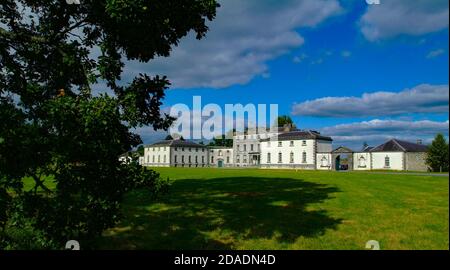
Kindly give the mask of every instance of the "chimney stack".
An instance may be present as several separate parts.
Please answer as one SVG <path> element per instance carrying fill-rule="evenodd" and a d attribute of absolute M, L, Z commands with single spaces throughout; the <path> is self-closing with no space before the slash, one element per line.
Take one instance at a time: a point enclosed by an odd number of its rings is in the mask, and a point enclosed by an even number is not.
<path fill-rule="evenodd" d="M 422 141 L 423 140 L 419 139 L 417 140 L 417 144 L 422 145 Z"/>

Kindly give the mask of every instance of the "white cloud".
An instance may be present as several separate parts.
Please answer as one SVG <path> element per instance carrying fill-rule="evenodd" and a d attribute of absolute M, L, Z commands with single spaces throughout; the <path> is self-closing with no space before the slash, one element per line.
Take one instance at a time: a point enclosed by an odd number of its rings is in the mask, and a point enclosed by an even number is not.
<path fill-rule="evenodd" d="M 443 49 L 438 49 L 436 50 L 430 51 L 427 55 L 427 57 L 428 59 L 435 58 L 445 53 L 445 50 Z"/>
<path fill-rule="evenodd" d="M 197 41 L 192 33 L 181 41 L 180 45 L 174 49 L 169 58 L 157 58 L 147 64 L 129 62 L 124 79 L 128 79 L 140 72 L 167 75 L 173 84 L 173 88 L 181 88 L 204 87 L 223 88 L 237 84 L 246 84 L 256 76 L 269 72 L 266 62 L 302 45 L 305 40 L 295 30 L 304 27 L 314 27 L 332 16 L 339 14 L 342 10 L 337 0 L 305 0 L 301 1 L 287 0 L 280 1 L 240 0 L 223 0 L 217 14 L 217 18 L 209 24 L 210 30 L 204 40 Z"/>
<path fill-rule="evenodd" d="M 383 92 L 365 93 L 360 97 L 326 97 L 297 104 L 293 106 L 292 114 L 297 115 L 323 117 L 333 117 L 348 118 L 374 116 L 384 116 L 405 114 L 412 113 L 448 113 L 449 109 L 449 85 L 433 85 L 423 84 L 410 89 L 406 89 L 400 92 Z"/>
<path fill-rule="evenodd" d="M 449 4 L 448 0 L 394 0 L 386 0 L 377 5 L 369 5 L 366 12 L 362 17 L 359 23 L 362 32 L 366 39 L 372 41 L 394 37 L 400 35 L 411 35 L 416 36 L 438 31 L 448 27 L 449 19 Z"/>
<path fill-rule="evenodd" d="M 292 60 L 293 62 L 297 64 L 303 62 L 303 60 L 304 60 L 308 57 L 307 55 L 303 53 L 304 54 L 298 55 L 300 56 L 295 56 Z"/>
<path fill-rule="evenodd" d="M 364 141 L 373 146 L 380 144 L 389 139 L 394 138 L 415 142 L 419 139 L 426 143 L 430 143 L 437 133 L 442 133 L 448 136 L 449 130 L 449 121 L 441 122 L 427 120 L 415 121 L 393 120 L 383 120 L 375 119 L 375 120 L 336 125 L 336 126 L 322 128 L 320 131 L 325 135 L 332 136 L 335 145 L 347 145 L 355 147 L 360 147 Z"/>
<path fill-rule="evenodd" d="M 352 54 L 352 52 L 345 50 L 341 52 L 341 56 L 345 58 L 347 58 L 351 56 Z"/>

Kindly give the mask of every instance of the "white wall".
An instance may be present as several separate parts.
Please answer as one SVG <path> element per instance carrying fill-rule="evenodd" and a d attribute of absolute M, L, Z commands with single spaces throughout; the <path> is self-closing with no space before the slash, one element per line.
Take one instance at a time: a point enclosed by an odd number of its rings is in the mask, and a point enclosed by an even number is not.
<path fill-rule="evenodd" d="M 261 165 L 269 167 L 277 167 L 278 165 L 287 167 L 289 165 L 300 165 L 305 166 L 307 165 L 315 167 L 314 160 L 315 162 L 315 147 L 314 140 L 295 140 L 293 141 L 267 141 L 261 142 Z M 282 163 L 279 162 L 279 153 L 283 154 L 282 155 Z M 306 162 L 304 162 L 303 157 L 303 153 L 306 153 Z M 291 162 L 291 153 L 293 153 L 293 162 Z M 268 155 L 270 152 L 270 162 L 268 159 Z M 281 143 L 281 146 L 278 145 Z"/>
<path fill-rule="evenodd" d="M 332 162 L 333 162 L 331 153 L 317 153 L 316 156 L 316 161 L 317 159 L 316 165 L 316 169 L 319 170 L 331 170 L 332 168 Z"/>
<path fill-rule="evenodd" d="M 171 147 L 171 166 L 180 167 L 206 167 L 208 164 L 208 149 L 204 148 L 184 147 Z"/>
<path fill-rule="evenodd" d="M 375 170 L 404 170 L 404 165 L 403 167 L 404 159 L 404 153 L 402 152 L 373 152 L 371 153 L 372 157 L 372 169 Z M 390 166 L 388 167 L 385 166 L 385 157 L 389 157 L 390 162 Z"/>
<path fill-rule="evenodd" d="M 229 167 L 234 166 L 234 162 L 233 161 L 234 157 L 233 152 L 233 148 L 215 148 L 207 150 L 209 151 L 208 159 L 209 157 L 209 166 L 216 167 L 218 167 L 219 160 L 223 160 L 223 166 L 225 167 Z"/>
<path fill-rule="evenodd" d="M 149 146 L 144 148 L 144 166 L 159 167 L 166 167 L 170 166 L 170 147 L 168 146 Z"/>
<path fill-rule="evenodd" d="M 371 170 L 371 153 L 367 152 L 355 152 L 353 155 L 353 170 Z"/>

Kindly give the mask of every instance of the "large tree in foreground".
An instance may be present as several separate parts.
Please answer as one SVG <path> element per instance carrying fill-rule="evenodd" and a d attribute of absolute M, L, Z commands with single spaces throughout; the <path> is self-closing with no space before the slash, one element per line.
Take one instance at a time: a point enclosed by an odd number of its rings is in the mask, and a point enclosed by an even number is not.
<path fill-rule="evenodd" d="M 437 134 L 435 138 L 431 144 L 428 149 L 426 162 L 432 171 L 437 172 L 449 172 L 449 146 L 443 134 Z"/>
<path fill-rule="evenodd" d="M 121 164 L 117 156 L 142 143 L 140 137 L 129 130 L 146 124 L 158 129 L 168 129 L 173 119 L 159 111 L 169 82 L 165 77 L 140 75 L 127 85 L 119 84 L 125 60 L 149 61 L 158 56 L 168 56 L 172 47 L 192 29 L 200 40 L 207 31 L 206 21 L 214 18 L 217 6 L 216 1 L 209 0 L 82 0 L 80 5 L 71 5 L 61 0 L 2 0 L 0 6 L 0 248 L 61 248 L 68 239 L 88 240 L 94 238 L 119 220 L 119 207 L 124 193 L 137 188 L 147 188 L 153 195 L 166 186 L 157 173 L 144 169 L 135 163 Z M 91 86 L 100 80 L 105 83 L 111 94 L 92 95 Z M 32 185 L 23 185 L 31 181 Z"/>

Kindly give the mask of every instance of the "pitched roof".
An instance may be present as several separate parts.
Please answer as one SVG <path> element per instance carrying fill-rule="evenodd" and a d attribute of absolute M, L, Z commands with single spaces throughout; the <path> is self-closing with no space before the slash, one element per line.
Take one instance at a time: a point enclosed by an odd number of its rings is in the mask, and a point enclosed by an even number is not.
<path fill-rule="evenodd" d="M 341 146 L 332 151 L 332 153 L 351 153 L 355 152 L 351 149 L 343 146 Z"/>
<path fill-rule="evenodd" d="M 427 150 L 427 146 L 419 144 L 409 142 L 395 139 L 391 139 L 385 143 L 378 146 L 369 151 L 372 152 L 426 152 Z"/>
<path fill-rule="evenodd" d="M 367 146 L 363 148 L 362 151 L 363 152 L 369 152 L 375 147 Z"/>
<path fill-rule="evenodd" d="M 168 146 L 171 147 L 183 147 L 202 148 L 206 148 L 206 146 L 204 145 L 198 144 L 194 142 L 185 140 L 181 140 L 177 139 L 178 140 L 166 140 L 160 141 L 156 143 L 149 145 L 145 146 L 148 147 Z"/>
<path fill-rule="evenodd" d="M 331 137 L 324 136 L 319 133 L 320 132 L 313 131 L 307 130 L 309 131 L 300 130 L 302 131 L 293 131 L 279 134 L 277 137 L 277 141 L 295 140 L 313 139 L 329 141 L 333 141 Z M 264 139 L 260 141 L 268 141 L 272 138 L 267 138 L 269 139 Z"/>

